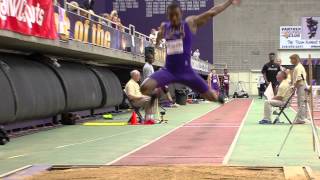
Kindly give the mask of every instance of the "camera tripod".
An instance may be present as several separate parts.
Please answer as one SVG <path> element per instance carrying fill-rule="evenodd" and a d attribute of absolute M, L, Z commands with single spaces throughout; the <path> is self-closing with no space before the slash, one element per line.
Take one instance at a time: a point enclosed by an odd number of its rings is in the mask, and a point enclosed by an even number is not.
<path fill-rule="evenodd" d="M 160 113 L 160 119 L 159 124 L 164 123 L 168 123 L 168 120 L 163 117 L 166 115 L 166 109 L 164 109 L 160 104 L 159 106 L 162 110 Z"/>
<path fill-rule="evenodd" d="M 166 117 L 164 117 L 166 114 L 166 109 L 159 104 L 159 100 L 157 98 L 155 102 L 156 109 L 156 113 L 158 116 L 158 124 L 167 123 L 168 123 L 168 120 L 164 118 Z M 161 110 L 160 112 L 159 110 L 159 106 Z"/>

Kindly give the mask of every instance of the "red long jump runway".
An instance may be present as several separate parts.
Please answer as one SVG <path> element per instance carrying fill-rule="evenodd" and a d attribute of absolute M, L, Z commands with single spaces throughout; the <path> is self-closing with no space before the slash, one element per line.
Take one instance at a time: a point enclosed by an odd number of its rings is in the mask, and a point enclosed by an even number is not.
<path fill-rule="evenodd" d="M 252 101 L 251 99 L 239 99 L 228 103 L 187 124 L 181 127 L 164 137 L 137 151 L 127 156 L 112 164 L 113 165 L 149 165 L 172 164 L 221 164 L 232 143 Z"/>

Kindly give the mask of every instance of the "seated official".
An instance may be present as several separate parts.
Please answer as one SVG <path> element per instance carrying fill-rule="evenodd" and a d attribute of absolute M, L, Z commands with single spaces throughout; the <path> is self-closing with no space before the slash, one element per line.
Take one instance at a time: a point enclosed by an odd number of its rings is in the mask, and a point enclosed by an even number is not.
<path fill-rule="evenodd" d="M 154 114 L 153 111 L 153 109 L 151 105 L 151 98 L 148 96 L 142 95 L 141 90 L 140 92 L 140 87 L 138 83 L 140 81 L 141 75 L 140 77 L 140 72 L 137 70 L 132 70 L 130 74 L 131 78 L 127 83 L 125 87 L 125 91 L 127 95 L 133 106 L 138 107 L 142 107 L 145 109 L 146 119 L 147 120 L 151 120 L 153 119 L 152 115 Z"/>
<path fill-rule="evenodd" d="M 289 82 L 287 78 L 287 73 L 283 71 L 279 71 L 276 77 L 278 82 L 280 85 L 278 86 L 277 95 L 275 96 L 270 100 L 266 100 L 264 106 L 264 118 L 258 123 L 263 124 L 268 124 L 272 123 L 271 120 L 272 107 L 280 107 L 284 106 L 286 102 L 289 98 L 292 93 Z"/>
<path fill-rule="evenodd" d="M 140 87 L 138 83 L 139 82 L 141 78 L 140 73 L 138 70 L 132 70 L 130 74 L 131 78 L 127 83 L 125 87 L 125 91 L 129 99 L 135 107 L 143 107 L 146 102 L 150 101 L 150 97 L 148 96 L 142 95 L 141 90 L 140 92 Z"/>

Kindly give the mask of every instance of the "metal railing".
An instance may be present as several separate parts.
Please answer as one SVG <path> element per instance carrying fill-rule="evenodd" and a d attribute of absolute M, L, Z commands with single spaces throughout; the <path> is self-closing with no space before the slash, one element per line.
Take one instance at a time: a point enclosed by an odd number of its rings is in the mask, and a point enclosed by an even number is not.
<path fill-rule="evenodd" d="M 98 19 L 98 23 L 106 25 L 104 23 L 104 21 L 107 25 L 108 26 L 117 29 L 119 29 L 126 33 L 131 34 L 130 29 L 130 28 L 119 24 L 99 15 L 97 15 L 93 13 L 90 11 L 84 9 L 78 6 L 76 6 L 70 3 L 66 2 L 65 6 L 67 9 L 67 11 L 72 13 L 74 12 L 70 11 L 70 7 L 71 7 L 77 10 L 76 11 L 77 15 L 85 17 L 84 14 L 88 16 L 86 17 L 90 20 L 94 19 L 92 18 L 96 18 Z"/>

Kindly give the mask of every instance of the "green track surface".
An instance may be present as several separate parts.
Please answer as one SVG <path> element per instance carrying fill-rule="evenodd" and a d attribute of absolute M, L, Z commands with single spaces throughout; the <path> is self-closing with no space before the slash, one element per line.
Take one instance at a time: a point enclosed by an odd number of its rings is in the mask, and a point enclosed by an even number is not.
<path fill-rule="evenodd" d="M 0 147 L 0 174 L 19 168 L 26 165 L 38 164 L 73 165 L 98 165 L 105 164 L 155 139 L 182 124 L 203 115 L 216 107 L 216 104 L 210 103 L 204 103 L 202 104 L 182 106 L 175 109 L 168 109 L 166 117 L 169 121 L 169 124 L 164 124 L 149 126 L 85 126 L 81 125 L 67 126 L 34 134 L 16 138 L 6 145 Z M 126 120 L 129 118 L 129 114 L 116 116 L 116 118 L 122 118 Z"/>
<path fill-rule="evenodd" d="M 283 141 L 288 131 L 290 126 L 289 124 L 279 125 L 259 125 L 258 121 L 262 119 L 264 101 L 256 99 L 251 108 L 233 152 L 228 163 L 230 165 L 260 166 L 311 166 L 313 169 L 320 170 L 320 161 L 313 150 L 312 139 L 311 125 L 295 125 L 282 152 L 279 157 L 276 156 Z M 286 110 L 291 118 L 294 118 L 295 114 L 292 110 Z M 285 117 L 281 117 L 282 121 L 285 121 Z"/>
<path fill-rule="evenodd" d="M 137 148 L 157 138 L 184 123 L 201 116 L 213 109 L 216 105 L 211 103 L 203 104 L 182 106 L 176 109 L 168 109 L 166 119 L 169 119 L 169 124 L 165 124 L 150 126 L 86 126 L 80 125 L 63 127 L 13 139 L 9 144 L 0 147 L 0 174 L 19 168 L 26 165 L 37 164 L 76 165 L 99 165 L 108 163 Z M 313 152 L 312 143 L 311 125 L 296 125 L 291 133 L 280 157 L 276 157 L 281 144 L 290 127 L 288 124 L 280 125 L 259 125 L 257 122 L 262 119 L 263 107 L 263 100 L 256 99 L 253 104 L 250 110 L 235 147 L 228 163 L 230 165 L 261 166 L 301 166 L 306 165 L 311 167 L 316 170 L 320 170 L 320 161 Z M 130 114 L 125 114 L 116 116 L 116 118 L 129 119 Z M 292 111 L 288 110 L 291 119 L 296 114 Z"/>

